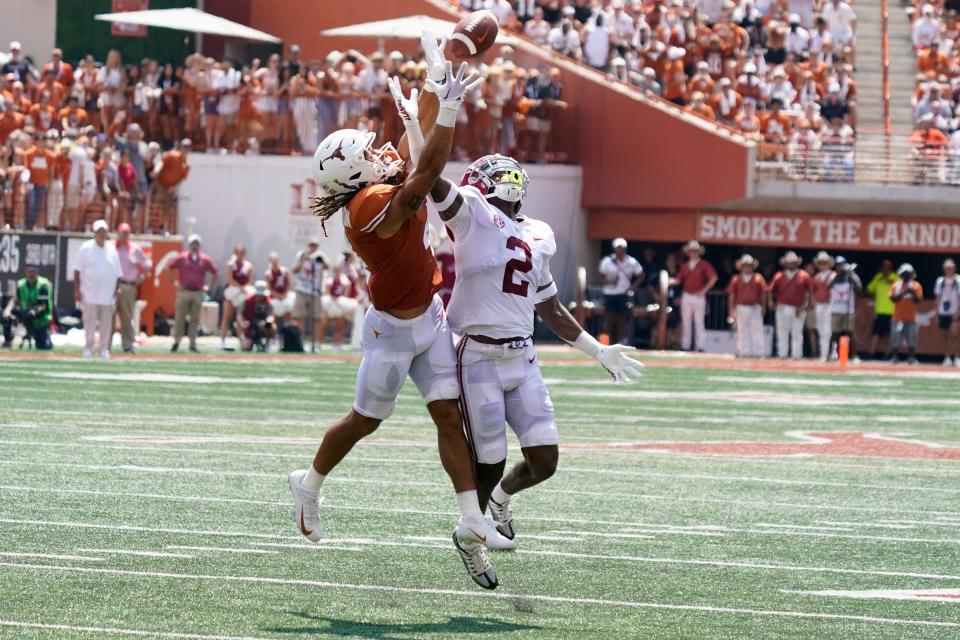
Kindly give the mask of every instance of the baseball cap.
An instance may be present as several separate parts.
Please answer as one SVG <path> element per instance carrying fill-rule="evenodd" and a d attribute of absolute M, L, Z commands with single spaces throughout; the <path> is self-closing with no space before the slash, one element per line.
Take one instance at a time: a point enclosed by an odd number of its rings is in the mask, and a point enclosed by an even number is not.
<path fill-rule="evenodd" d="M 188 238 L 187 243 L 188 245 L 194 243 L 192 242 L 196 242 L 200 243 L 201 241 L 201 237 L 199 234 L 193 233 Z"/>
<path fill-rule="evenodd" d="M 128 233 L 132 231 L 131 227 L 128 223 L 124 222 L 118 226 L 117 231 L 120 232 L 126 232 Z"/>
<path fill-rule="evenodd" d="M 108 226 L 107 222 L 103 219 L 99 219 L 93 222 L 92 227 L 93 233 L 101 230 L 108 231 Z"/>
<path fill-rule="evenodd" d="M 9 50 L 21 50 L 21 45 L 20 41 L 11 41 L 9 45 Z"/>
<path fill-rule="evenodd" d="M 254 285 L 254 291 L 256 295 L 264 295 L 264 296 L 268 294 L 268 288 L 266 282 L 263 280 L 257 280 Z"/>
<path fill-rule="evenodd" d="M 300 46 L 297 44 L 291 44 L 290 47 L 290 51 L 293 52 L 300 52 Z"/>
<path fill-rule="evenodd" d="M 619 248 L 627 248 L 627 241 L 623 237 L 619 237 L 612 240 L 612 245 L 614 249 Z"/>

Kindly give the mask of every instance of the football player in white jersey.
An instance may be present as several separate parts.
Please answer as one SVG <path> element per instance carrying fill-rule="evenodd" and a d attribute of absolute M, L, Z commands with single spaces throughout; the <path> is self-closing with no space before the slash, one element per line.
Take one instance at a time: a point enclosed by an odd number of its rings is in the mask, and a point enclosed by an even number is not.
<path fill-rule="evenodd" d="M 434 184 L 429 200 L 447 226 L 454 241 L 456 280 L 447 312 L 451 329 L 462 336 L 457 351 L 465 429 L 476 461 L 478 497 L 483 510 L 488 502 L 499 532 L 511 539 L 515 536 L 511 506 L 512 496 L 549 478 L 557 470 L 559 438 L 552 403 L 540 371 L 532 341 L 535 311 L 558 336 L 600 362 L 616 382 L 629 382 L 628 375 L 637 376 L 642 364 L 626 355 L 635 349 L 623 345 L 603 346 L 583 329 L 557 298 L 557 289 L 548 263 L 557 250 L 554 235 L 548 224 L 519 214 L 529 179 L 519 163 L 511 158 L 494 154 L 475 161 L 466 171 L 459 187 L 444 179 Z M 510 425 L 520 442 L 523 458 L 504 476 L 507 453 L 506 424 Z"/>

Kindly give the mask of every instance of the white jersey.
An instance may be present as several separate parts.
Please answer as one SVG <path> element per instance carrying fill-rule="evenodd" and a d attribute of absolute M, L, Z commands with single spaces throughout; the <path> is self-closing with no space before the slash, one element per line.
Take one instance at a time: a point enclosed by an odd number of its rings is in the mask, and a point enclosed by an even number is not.
<path fill-rule="evenodd" d="M 938 299 L 938 314 L 946 316 L 951 315 L 955 315 L 960 307 L 960 276 L 955 275 L 950 278 L 942 276 L 936 280 L 934 292 Z"/>
<path fill-rule="evenodd" d="M 481 335 L 497 339 L 529 336 L 533 333 L 535 305 L 557 294 L 557 289 L 549 268 L 549 259 L 557 252 L 554 234 L 547 223 L 523 217 L 513 220 L 486 201 L 475 187 L 458 187 L 464 202 L 459 211 L 446 223 L 453 235 L 456 275 L 455 285 L 447 311 L 450 327 L 458 334 Z"/>

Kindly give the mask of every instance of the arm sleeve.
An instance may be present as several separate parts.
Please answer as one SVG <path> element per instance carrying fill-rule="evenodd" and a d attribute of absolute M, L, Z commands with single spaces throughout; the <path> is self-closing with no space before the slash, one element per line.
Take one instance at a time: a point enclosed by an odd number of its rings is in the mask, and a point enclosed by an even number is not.
<path fill-rule="evenodd" d="M 392 198 L 399 189 L 399 185 L 376 184 L 366 188 L 357 194 L 347 205 L 347 216 L 345 221 L 349 227 L 362 233 L 372 233 L 385 217 Z"/>
<path fill-rule="evenodd" d="M 460 187 L 454 185 L 444 202 L 435 203 L 428 197 L 428 203 L 437 211 L 446 210 L 459 193 L 463 202 L 451 218 L 443 222 L 453 233 L 455 239 L 464 239 L 469 233 L 472 226 L 474 208 L 471 203 L 477 200 L 483 200 L 482 196 L 476 188 L 470 186 Z"/>

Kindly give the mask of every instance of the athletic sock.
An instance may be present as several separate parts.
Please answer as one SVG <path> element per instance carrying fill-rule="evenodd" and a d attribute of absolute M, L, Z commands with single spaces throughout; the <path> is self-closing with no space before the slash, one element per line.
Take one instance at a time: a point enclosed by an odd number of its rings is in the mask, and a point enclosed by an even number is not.
<path fill-rule="evenodd" d="M 478 496 L 476 490 L 457 492 L 456 496 L 461 514 L 464 519 L 482 518 L 483 514 L 479 506 Z"/>
<path fill-rule="evenodd" d="M 306 474 L 301 481 L 301 486 L 305 489 L 310 491 L 319 492 L 326 477 L 326 474 L 320 474 L 311 464 Z"/>
<path fill-rule="evenodd" d="M 498 483 L 491 493 L 491 500 L 492 500 L 499 504 L 503 504 L 511 498 L 511 494 L 506 493 L 502 488 L 502 484 Z"/>

